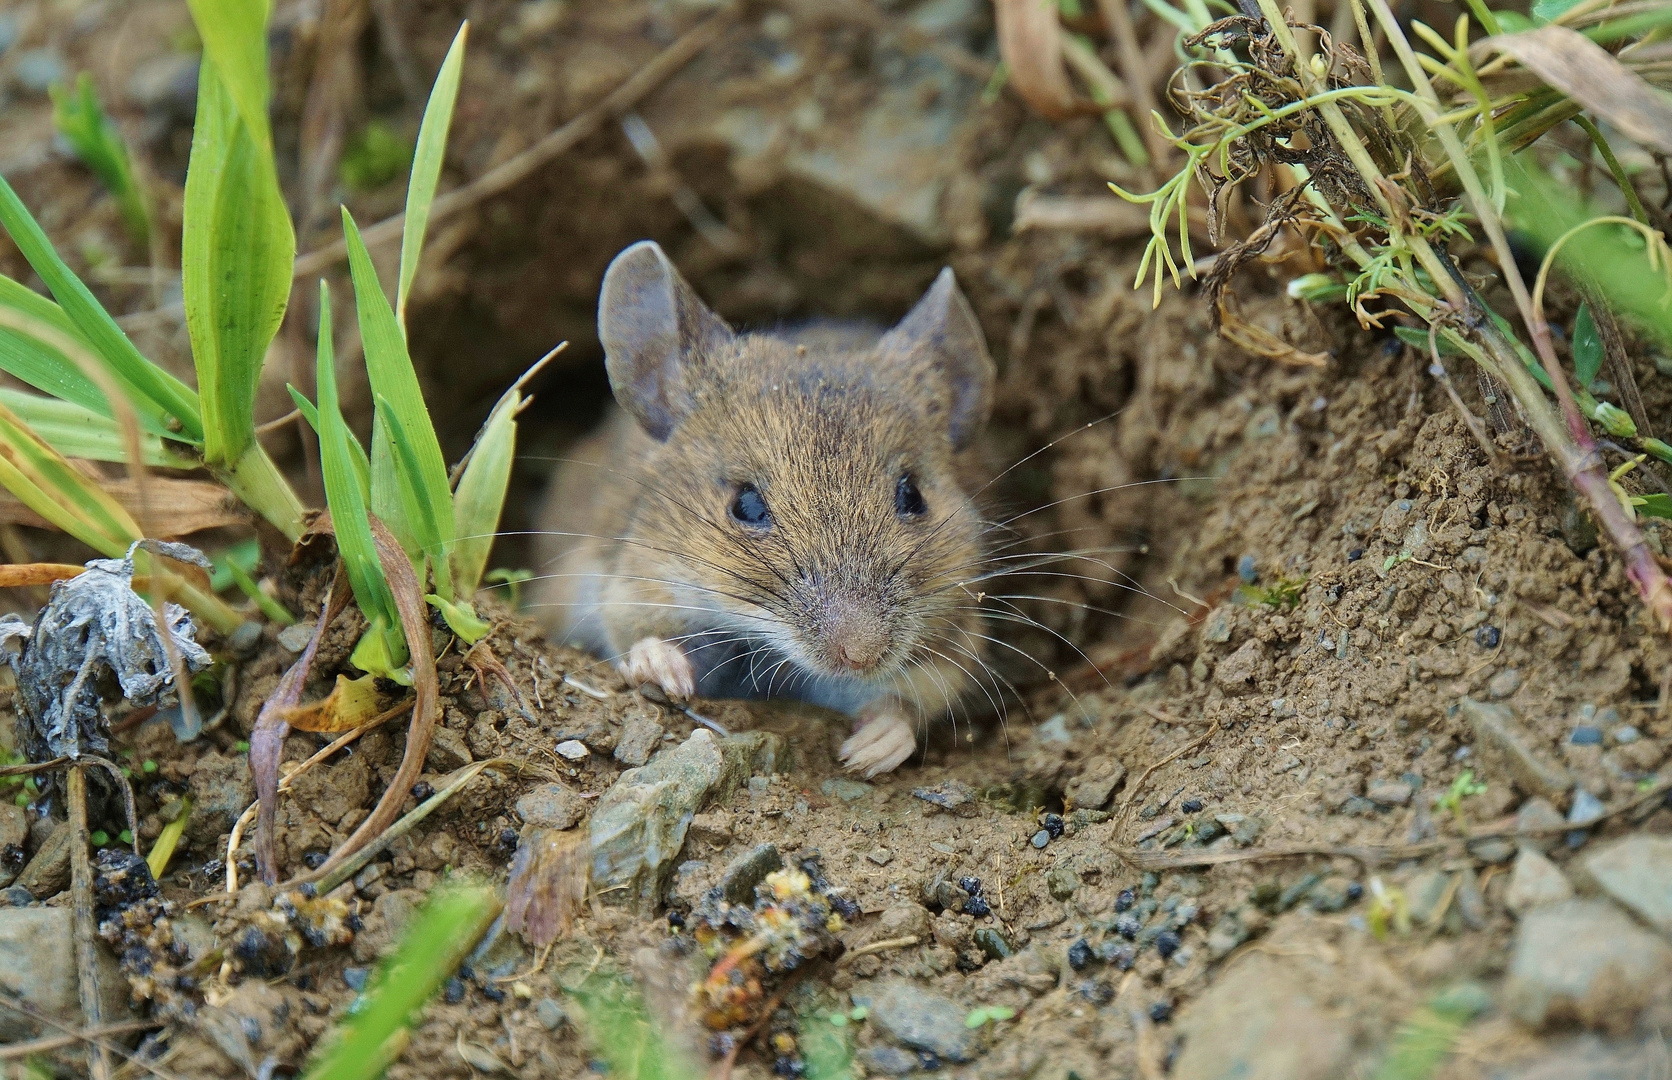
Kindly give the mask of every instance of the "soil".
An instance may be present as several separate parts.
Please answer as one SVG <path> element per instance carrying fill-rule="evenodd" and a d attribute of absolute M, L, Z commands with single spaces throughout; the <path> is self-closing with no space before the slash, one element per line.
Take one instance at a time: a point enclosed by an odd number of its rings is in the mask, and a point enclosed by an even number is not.
<path fill-rule="evenodd" d="M 1015 193 L 1096 194 L 1106 179 L 1141 185 L 1093 119 L 1046 126 L 1006 96 L 965 105 L 970 118 L 939 151 L 964 180 L 944 187 L 939 236 L 759 160 L 744 170 L 713 139 L 668 135 L 670 168 L 649 168 L 613 125 L 435 234 L 410 323 L 416 355 L 449 452 L 461 451 L 504 384 L 560 338 L 572 341 L 524 422 L 524 458 L 495 565 L 522 565 L 528 497 L 604 401 L 591 309 L 604 264 L 627 241 L 656 236 L 723 315 L 743 324 L 816 316 L 898 317 L 944 261 L 958 270 L 1003 370 L 993 440 L 1013 469 L 998 500 L 1035 551 L 1086 551 L 1011 588 L 1035 625 L 994 624 L 1008 645 L 996 704 L 930 727 L 926 749 L 896 773 L 861 784 L 836 764 L 845 719 L 777 703 L 697 702 L 693 711 L 733 733 L 772 732 L 772 761 L 697 807 L 657 902 L 601 892 L 548 952 L 497 929 L 416 1026 L 390 1077 L 584 1076 L 607 1067 L 573 994 L 602 972 L 643 988 L 662 1031 L 701 1062 L 726 1051 L 688 995 L 711 961 L 691 938 L 717 917 L 709 893 L 764 843 L 793 866 L 810 859 L 842 911 L 831 945 L 754 994 L 752 1009 L 782 991 L 781 1005 L 739 1052 L 732 1076 L 794 1072 L 798 1024 L 869 1003 L 870 1016 L 846 1026 L 865 1076 L 934 1066 L 950 1075 L 1000 1078 L 1381 1076 L 1402 1026 L 1460 983 L 1484 995 L 1443 1064 L 1397 1076 L 1535 1077 L 1579 1059 L 1630 1069 L 1641 1040 L 1672 1022 L 1664 984 L 1571 1024 L 1528 1022 L 1511 975 L 1520 924 L 1510 902 L 1515 842 L 1459 838 L 1549 797 L 1559 815 L 1587 792 L 1610 816 L 1544 845 L 1583 893 L 1600 891 L 1582 861 L 1616 837 L 1672 834 L 1672 805 L 1642 799 L 1670 777 L 1672 644 L 1652 629 L 1621 570 L 1545 460 L 1510 438 L 1483 450 L 1421 357 L 1387 333 L 1285 297 L 1283 265 L 1248 269 L 1235 283 L 1243 317 L 1328 362 L 1299 368 L 1250 354 L 1216 335 L 1199 291 L 1134 292 L 1140 244 L 1087 231 L 1011 231 Z M 544 641 L 535 622 L 504 607 L 490 643 L 528 708 L 472 669 L 438 631 L 443 711 L 420 788 L 475 760 L 513 758 L 521 768 L 486 770 L 336 894 L 358 916 L 348 943 L 286 947 L 270 970 L 244 957 L 152 1005 L 169 1026 L 145 1047 L 172 1076 L 236 1076 L 268 1060 L 291 1072 L 354 1005 L 367 970 L 392 948 L 429 891 L 451 875 L 505 882 L 519 844 L 544 842 L 517 804 L 541 785 L 560 784 L 581 833 L 634 757 L 625 734 L 662 757 L 702 735 L 693 716 L 625 687 L 606 664 Z M 17 52 L 50 46 L 70 69 L 88 67 L 176 203 L 191 107 L 135 101 L 135 72 L 167 61 L 189 19 L 184 3 L 153 0 L 127 7 L 21 4 L 19 43 L 0 55 L 2 170 L 78 268 L 139 263 L 109 201 L 77 166 L 50 151 L 49 106 L 17 80 Z M 700 3 L 471 3 L 472 37 L 447 182 L 468 181 L 575 114 L 705 14 Z M 817 5 L 747 8 L 721 41 L 639 106 L 652 129 L 688 134 L 723 108 L 789 119 L 815 101 L 834 127 L 878 106 L 897 56 L 917 56 L 885 28 L 915 7 L 893 4 L 877 24 Z M 177 912 L 224 887 L 231 824 L 253 797 L 243 740 L 294 654 L 272 626 L 237 669 L 225 721 L 190 744 L 153 719 L 125 732 L 122 753 L 156 768 L 136 775 L 143 848 L 184 793 L 195 800 L 184 844 L 160 885 Z M 301 779 L 279 806 L 280 875 L 301 871 L 363 822 L 401 760 L 404 719 L 371 732 Z M 281 2 L 274 34 L 279 142 L 295 155 L 320 14 Z M 97 288 L 150 354 L 188 369 L 184 330 L 143 280 L 107 272 Z M 177 914 L 177 936 L 232 943 L 273 906 L 243 845 L 240 894 Z M 370 19 L 358 54 L 363 96 L 348 114 L 414 119 L 389 31 Z M 433 72 L 466 5 L 436 2 L 402 15 L 399 36 L 416 70 Z M 933 994 L 957 1007 L 1013 1010 L 942 1045 L 901 1033 Z M 1574 784 L 1549 792 L 1479 723 L 1480 704 L 1509 706 L 1514 739 Z M 272 563 L 280 597 L 296 611 L 316 607 L 322 570 Z M 717 253 L 671 198 L 681 184 L 711 209 L 739 246 Z M 353 615 L 328 636 L 307 697 L 323 697 L 353 643 Z M 985 5 L 974 5 L 947 40 L 978 66 L 992 45 Z M 1639 349 L 1636 369 L 1650 416 L 1672 417 L 1672 381 Z M 398 183 L 350 200 L 363 223 L 399 206 Z M 331 738 L 297 732 L 285 746 L 287 769 Z M 11 529 L 12 560 L 48 550 L 43 534 Z M 0 270 L 33 281 L 15 251 L 0 242 Z M 1441 803 L 1466 768 L 1485 789 Z M 262 415 L 281 415 L 284 368 L 280 369 Z M 1466 405 L 1484 414 L 1478 388 L 1457 379 Z M 901 979 L 927 993 L 902 1003 Z"/>

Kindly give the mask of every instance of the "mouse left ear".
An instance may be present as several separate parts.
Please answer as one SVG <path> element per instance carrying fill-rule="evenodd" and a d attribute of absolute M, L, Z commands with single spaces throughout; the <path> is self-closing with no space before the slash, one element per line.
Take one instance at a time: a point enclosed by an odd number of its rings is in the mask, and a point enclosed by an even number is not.
<path fill-rule="evenodd" d="M 903 320 L 880 340 L 877 350 L 886 362 L 903 365 L 908 378 L 922 385 L 930 400 L 940 402 L 945 409 L 947 428 L 954 449 L 964 449 L 981 429 L 990 415 L 996 371 L 972 308 L 958 286 L 952 268 L 945 267 L 930 288 Z"/>

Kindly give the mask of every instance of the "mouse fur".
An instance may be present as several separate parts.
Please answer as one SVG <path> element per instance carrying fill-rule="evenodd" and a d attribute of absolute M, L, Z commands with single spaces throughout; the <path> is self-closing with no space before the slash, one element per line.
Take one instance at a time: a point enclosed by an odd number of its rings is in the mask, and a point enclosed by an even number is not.
<path fill-rule="evenodd" d="M 555 635 L 617 663 L 631 682 L 656 684 L 672 697 L 794 697 L 845 712 L 860 723 L 841 751 L 845 764 L 868 775 L 894 769 L 914 752 L 916 724 L 948 713 L 972 687 L 984 653 L 975 579 L 983 575 L 985 525 L 971 497 L 986 474 L 980 437 L 990 411 L 995 372 L 979 326 L 948 267 L 900 324 L 877 337 L 851 328 L 801 334 L 737 333 L 704 305 L 656 244 L 645 240 L 622 251 L 608 269 L 600 295 L 599 327 L 617 408 L 557 471 L 539 514 L 541 570 L 533 599 Z"/>

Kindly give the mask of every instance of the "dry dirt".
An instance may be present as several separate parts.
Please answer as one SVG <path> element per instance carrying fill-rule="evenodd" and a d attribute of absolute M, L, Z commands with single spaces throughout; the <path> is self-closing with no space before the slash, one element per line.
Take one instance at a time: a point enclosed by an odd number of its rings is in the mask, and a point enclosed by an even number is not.
<path fill-rule="evenodd" d="M 1459 829 L 1503 823 L 1542 794 L 1564 815 L 1585 792 L 1610 816 L 1586 831 L 1539 837 L 1582 895 L 1615 895 L 1585 861 L 1618 837 L 1672 835 L 1672 807 L 1641 796 L 1666 786 L 1672 725 L 1663 682 L 1672 654 L 1545 460 L 1507 442 L 1487 458 L 1420 357 L 1391 337 L 1283 296 L 1280 270 L 1251 269 L 1238 282 L 1244 315 L 1328 363 L 1287 368 L 1218 339 L 1193 288 L 1151 304 L 1131 287 L 1138 246 L 1089 232 L 1010 232 L 1015 192 L 1095 193 L 1108 177 L 1135 183 L 1093 121 L 1044 126 L 1011 100 L 973 97 L 947 153 L 965 181 L 944 188 L 939 237 L 820 190 L 779 162 L 729 168 L 727 145 L 670 138 L 676 180 L 645 165 L 613 126 L 451 227 L 413 314 L 413 343 L 450 450 L 463 447 L 503 383 L 561 337 L 575 342 L 525 425 L 525 491 L 597 409 L 602 389 L 590 307 L 604 263 L 625 241 L 655 235 L 723 314 L 746 324 L 812 315 L 897 316 L 942 262 L 951 261 L 974 301 L 1002 370 L 994 441 L 1009 462 L 1061 439 L 1006 476 L 994 514 L 1016 514 L 1032 550 L 1088 552 L 1006 585 L 1040 627 L 994 624 L 1007 646 L 998 706 L 932 726 L 926 750 L 897 773 L 861 785 L 836 765 L 843 719 L 779 705 L 695 704 L 731 733 L 773 732 L 751 775 L 696 807 L 663 902 L 634 906 L 631 891 L 599 894 L 548 956 L 501 932 L 425 1012 L 391 1077 L 586 1076 L 605 1067 L 569 993 L 610 972 L 645 988 L 659 1027 L 701 1059 L 720 1049 L 686 995 L 709 963 L 689 941 L 737 859 L 771 843 L 788 864 L 813 856 L 834 894 L 854 904 L 834 947 L 761 992 L 785 991 L 778 1016 L 739 1055 L 733 1076 L 798 1068 L 797 1023 L 869 1003 L 870 1015 L 846 1026 L 860 1076 L 938 1067 L 948 1075 L 1000 1078 L 1649 1077 L 1664 1067 L 1672 975 L 1611 973 L 1540 1010 L 1510 970 L 1531 929 L 1511 908 L 1521 869 L 1513 839 L 1460 840 Z M 561 784 L 579 831 L 632 759 L 704 739 L 691 717 L 628 689 L 598 660 L 545 644 L 530 620 L 506 614 L 491 640 L 530 707 L 527 713 L 448 650 L 442 660 L 443 715 L 422 781 L 433 788 L 472 759 L 515 758 L 523 773 L 488 770 L 344 889 L 359 919 L 351 944 L 307 947 L 270 971 L 244 957 L 169 998 L 170 1028 L 144 1051 L 176 1076 L 237 1076 L 269 1059 L 285 1074 L 353 1007 L 361 980 L 446 875 L 505 881 L 518 844 L 534 840 L 516 804 L 539 784 Z M 701 16 L 703 4 L 471 3 L 473 41 L 449 178 L 467 180 L 574 114 Z M 43 149 L 45 104 L 15 83 L 16 51 L 50 43 L 71 66 L 91 66 L 166 185 L 184 172 L 181 117 L 123 100 L 122 88 L 188 24 L 184 4 L 155 1 L 125 7 L 23 4 L 25 35 L 0 58 L 7 175 L 72 258 L 129 264 L 109 203 L 76 167 Z M 640 108 L 653 128 L 689 132 L 705 114 L 746 107 L 784 118 L 816 99 L 833 126 L 849 121 L 915 52 L 863 20 L 813 5 L 749 8 L 723 40 Z M 186 843 L 161 885 L 176 909 L 222 888 L 227 831 L 252 796 L 242 740 L 293 654 L 269 628 L 219 728 L 184 746 L 156 719 L 124 736 L 140 774 L 141 841 L 149 844 L 182 793 L 196 799 Z M 346 837 L 383 792 L 405 742 L 398 722 L 370 734 L 301 780 L 281 805 L 278 853 L 293 873 Z M 293 154 L 317 29 L 304 5 L 279 4 L 279 132 Z M 1453 1055 L 1417 1071 L 1387 1072 L 1399 1031 L 1442 992 L 1469 1003 Z M 427 2 L 401 18 L 416 68 L 432 71 L 465 5 Z M 374 25 L 363 46 L 364 111 L 404 116 L 398 71 Z M 196 907 L 191 932 L 229 944 L 274 898 L 247 883 L 236 900 Z M 1014 1018 L 911 1034 L 931 996 L 895 993 L 902 980 L 969 1012 L 1003 1005 Z M 680 182 L 710 206 L 742 246 L 717 254 L 669 197 Z M 168 314 L 137 319 L 141 347 L 182 363 L 185 333 Z M 1636 364 L 1650 416 L 1672 417 L 1672 381 L 1644 351 Z M 109 276 L 100 293 L 123 315 L 152 308 L 147 285 Z M 304 611 L 321 585 L 316 573 L 273 565 L 285 601 Z M 349 625 L 329 638 L 309 696 L 322 695 L 353 643 Z M 974 58 L 990 46 L 981 4 L 950 40 Z M 355 199 L 363 222 L 390 210 L 400 195 L 381 189 Z M 1436 803 L 1467 768 L 1485 788 L 1449 806 Z M 327 740 L 296 733 L 284 757 L 300 762 Z M 0 242 L 0 268 L 31 281 L 14 251 Z M 511 536 L 495 562 L 518 566 L 527 550 Z M 13 530 L 7 542 L 44 548 L 41 535 Z M 528 519 L 520 494 L 505 527 Z"/>

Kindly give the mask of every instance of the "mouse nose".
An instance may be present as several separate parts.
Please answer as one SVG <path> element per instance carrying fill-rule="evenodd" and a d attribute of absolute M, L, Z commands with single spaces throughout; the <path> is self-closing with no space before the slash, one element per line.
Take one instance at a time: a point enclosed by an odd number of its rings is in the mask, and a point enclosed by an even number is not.
<path fill-rule="evenodd" d="M 859 604 L 844 598 L 830 600 L 826 636 L 833 658 L 841 665 L 858 672 L 871 670 L 883 659 L 889 644 L 888 628 L 881 613 L 868 605 Z"/>

